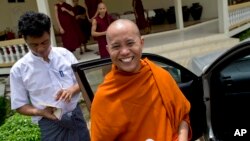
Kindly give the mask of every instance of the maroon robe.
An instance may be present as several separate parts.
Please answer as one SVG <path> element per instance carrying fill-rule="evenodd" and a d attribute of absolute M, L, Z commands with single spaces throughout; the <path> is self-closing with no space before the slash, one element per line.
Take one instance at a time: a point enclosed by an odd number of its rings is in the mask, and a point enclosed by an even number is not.
<path fill-rule="evenodd" d="M 139 29 L 141 30 L 142 29 L 146 29 L 144 28 L 149 27 L 148 21 L 146 19 L 144 14 L 144 10 L 143 5 L 141 0 L 133 0 L 132 6 L 133 6 L 135 14 L 136 19 L 136 23 Z"/>
<path fill-rule="evenodd" d="M 86 4 L 88 10 L 88 14 L 90 19 L 94 16 L 97 10 L 98 4 L 102 2 L 102 0 L 85 0 L 85 4 Z"/>
<path fill-rule="evenodd" d="M 69 10 L 73 11 L 73 7 L 70 5 L 64 2 L 63 4 L 56 4 L 57 8 L 58 18 L 62 27 L 64 30 L 64 34 L 61 35 L 63 44 L 63 46 L 72 52 L 75 51 L 76 48 L 80 47 L 81 43 L 80 36 L 80 30 L 75 18 L 75 17 L 66 12 L 61 10 L 62 6 L 63 7 Z"/>
<path fill-rule="evenodd" d="M 81 41 L 84 44 L 86 44 L 89 39 L 90 39 L 91 33 L 91 23 L 89 22 L 87 17 L 85 16 L 85 19 L 81 19 L 81 18 L 76 20 L 78 24 L 81 31 L 80 33 Z M 83 7 L 79 5 L 75 6 L 74 7 L 74 12 L 75 16 L 79 15 L 86 15 L 86 9 Z"/>
<path fill-rule="evenodd" d="M 97 25 L 96 32 L 102 32 L 106 31 L 108 27 L 114 20 L 111 16 L 106 13 L 106 15 L 102 18 L 98 16 L 95 18 L 96 20 Z M 110 56 L 106 48 L 107 43 L 106 38 L 106 36 L 104 35 L 102 36 L 95 37 L 96 41 L 97 39 L 100 54 L 101 58 L 106 58 L 110 57 Z"/>

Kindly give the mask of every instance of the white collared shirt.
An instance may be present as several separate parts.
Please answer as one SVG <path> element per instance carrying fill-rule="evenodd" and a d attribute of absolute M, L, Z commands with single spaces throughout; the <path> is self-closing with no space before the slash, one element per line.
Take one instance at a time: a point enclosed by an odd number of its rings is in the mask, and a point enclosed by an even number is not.
<path fill-rule="evenodd" d="M 49 56 L 49 62 L 44 61 L 41 57 L 36 56 L 29 51 L 28 53 L 17 62 L 14 65 L 11 69 L 10 74 L 11 101 L 11 108 L 16 109 L 27 104 L 30 104 L 39 109 L 46 108 L 39 103 L 46 103 L 54 106 L 58 108 L 62 108 L 64 113 L 72 111 L 76 106 L 80 96 L 80 94 L 74 95 L 69 103 L 62 101 L 55 101 L 56 93 L 61 89 L 67 88 L 77 83 L 72 69 L 71 64 L 77 63 L 77 60 L 73 54 L 69 51 L 64 48 L 58 47 L 52 47 Z M 36 116 L 32 117 L 32 121 L 36 123 L 42 118 L 40 117 Z"/>

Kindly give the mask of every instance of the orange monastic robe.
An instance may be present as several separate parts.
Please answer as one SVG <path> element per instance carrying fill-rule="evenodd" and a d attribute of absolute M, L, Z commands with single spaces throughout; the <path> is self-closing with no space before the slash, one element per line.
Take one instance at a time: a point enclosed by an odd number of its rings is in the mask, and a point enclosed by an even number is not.
<path fill-rule="evenodd" d="M 147 139 L 152 139 L 155 141 L 170 141 L 177 140 L 178 134 L 178 127 L 181 121 L 186 120 L 190 127 L 189 117 L 190 105 L 188 101 L 179 89 L 175 81 L 168 72 L 153 63 L 147 59 L 141 60 L 142 67 L 138 73 L 131 73 L 121 72 L 113 65 L 111 72 L 107 74 L 103 83 L 99 87 L 95 95 L 91 110 L 91 141 L 144 141 Z M 191 132 L 190 130 L 189 139 L 191 136 Z"/>

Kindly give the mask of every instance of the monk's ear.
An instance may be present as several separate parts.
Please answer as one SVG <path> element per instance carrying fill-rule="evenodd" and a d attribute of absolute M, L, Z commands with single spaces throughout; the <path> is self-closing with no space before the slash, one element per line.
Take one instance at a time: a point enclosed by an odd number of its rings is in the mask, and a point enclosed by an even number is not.
<path fill-rule="evenodd" d="M 143 38 L 142 35 L 140 40 L 142 48 L 144 47 L 144 36 Z"/>
<path fill-rule="evenodd" d="M 109 46 L 107 43 L 106 48 L 106 49 L 110 55 Z"/>

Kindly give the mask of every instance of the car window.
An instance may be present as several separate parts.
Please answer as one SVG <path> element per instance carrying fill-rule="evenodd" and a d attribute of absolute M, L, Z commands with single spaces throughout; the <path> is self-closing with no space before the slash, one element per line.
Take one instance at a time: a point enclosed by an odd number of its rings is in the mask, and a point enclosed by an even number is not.
<path fill-rule="evenodd" d="M 154 61 L 156 64 L 160 66 L 164 69 L 168 71 L 175 80 L 177 83 L 181 83 L 181 71 L 178 69 L 172 66 L 168 65 L 158 62 Z"/>
<path fill-rule="evenodd" d="M 91 88 L 93 93 L 95 93 L 97 89 L 98 85 L 102 83 L 105 75 L 111 70 L 111 65 L 105 65 L 103 66 L 97 67 L 84 70 L 84 72 L 86 75 L 87 80 Z"/>

